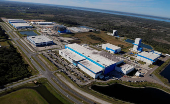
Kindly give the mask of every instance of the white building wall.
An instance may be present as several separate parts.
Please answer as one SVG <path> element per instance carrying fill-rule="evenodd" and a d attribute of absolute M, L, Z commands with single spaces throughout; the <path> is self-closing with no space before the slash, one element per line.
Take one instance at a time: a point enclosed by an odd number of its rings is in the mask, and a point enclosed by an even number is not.
<path fill-rule="evenodd" d="M 63 58 L 67 59 L 70 63 L 73 63 L 73 60 L 61 50 L 59 50 L 59 56 L 60 54 Z"/>
<path fill-rule="evenodd" d="M 129 73 L 134 70 L 134 67 L 130 68 L 127 70 L 123 70 L 123 68 L 121 67 L 117 67 L 116 65 L 115 70 L 117 71 L 125 74 L 125 75 Z"/>
<path fill-rule="evenodd" d="M 117 48 L 119 49 L 112 49 L 116 51 L 117 51 L 117 53 L 121 52 L 121 48 Z M 102 44 L 102 49 L 106 50 L 106 49 L 106 45 L 104 44 Z M 106 51 L 110 51 L 109 52 L 114 54 L 114 52 L 110 50 L 108 50 Z M 109 48 L 109 47 L 108 46 L 108 48 Z"/>
<path fill-rule="evenodd" d="M 117 49 L 118 54 L 120 51 L 121 53 L 121 48 Z"/>
<path fill-rule="evenodd" d="M 93 78 L 96 78 L 100 75 L 102 74 L 100 73 L 97 74 L 93 73 L 84 67 L 82 65 L 78 64 L 78 67 L 83 71 Z"/>

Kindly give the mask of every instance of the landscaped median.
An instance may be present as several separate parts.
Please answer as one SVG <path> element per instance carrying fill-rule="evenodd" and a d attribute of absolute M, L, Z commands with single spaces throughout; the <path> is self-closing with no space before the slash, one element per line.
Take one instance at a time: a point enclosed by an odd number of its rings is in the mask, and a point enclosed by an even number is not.
<path fill-rule="evenodd" d="M 37 60 L 33 57 L 31 57 L 38 65 L 44 72 L 45 70 L 41 65 L 38 61 L 37 63 Z"/>
<path fill-rule="evenodd" d="M 38 58 L 44 62 L 42 63 L 46 63 L 45 64 L 51 71 L 55 71 L 59 69 L 45 57 L 41 54 L 37 56 L 39 57 Z"/>

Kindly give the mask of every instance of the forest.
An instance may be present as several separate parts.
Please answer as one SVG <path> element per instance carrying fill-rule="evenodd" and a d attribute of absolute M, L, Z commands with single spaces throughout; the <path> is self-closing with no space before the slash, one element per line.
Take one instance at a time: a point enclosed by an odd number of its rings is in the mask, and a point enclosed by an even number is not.
<path fill-rule="evenodd" d="M 11 83 L 11 82 L 20 80 L 27 77 L 31 76 L 31 74 L 28 70 L 28 65 L 24 63 L 23 59 L 22 61 L 22 56 L 17 51 L 15 47 L 13 47 L 13 45 L 9 42 L 7 42 L 11 45 L 8 47 L 0 47 L 0 87 L 1 87 L 6 84 Z M 4 29 L 3 31 L 1 27 L 0 28 L 0 38 L 2 42 L 2 40 L 5 41 L 9 41 L 8 38 L 7 34 L 6 36 Z"/>
<path fill-rule="evenodd" d="M 115 29 L 118 30 L 118 35 L 122 37 L 126 37 L 132 39 L 138 38 L 142 38 L 142 42 L 143 42 L 152 46 L 155 50 L 166 53 L 170 53 L 170 23 L 166 22 L 157 21 L 153 20 L 145 19 L 135 17 L 116 15 L 103 13 L 86 11 L 67 8 L 65 8 L 61 6 L 38 4 L 25 3 L 13 2 L 5 1 L 7 2 L 1 2 L 0 9 L 0 16 L 9 18 L 13 18 L 34 19 L 44 19 L 48 21 L 52 21 L 63 24 L 67 26 L 87 26 L 104 31 L 111 32 Z"/>

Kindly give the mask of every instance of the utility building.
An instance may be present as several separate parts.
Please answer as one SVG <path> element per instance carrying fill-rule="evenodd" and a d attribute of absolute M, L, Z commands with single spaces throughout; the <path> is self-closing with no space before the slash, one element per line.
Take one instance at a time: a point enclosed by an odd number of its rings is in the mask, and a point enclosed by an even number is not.
<path fill-rule="evenodd" d="M 109 51 L 111 53 L 119 53 L 121 51 L 121 47 L 116 46 L 109 43 L 105 44 L 102 44 L 102 49 Z"/>
<path fill-rule="evenodd" d="M 50 45 L 54 44 L 53 41 L 45 36 L 39 35 L 41 36 L 27 36 L 27 38 L 33 45 L 38 46 L 43 46 Z"/>
<path fill-rule="evenodd" d="M 116 65 L 122 62 L 123 62 L 123 60 L 115 57 L 115 61 L 109 59 L 101 55 L 102 54 L 98 51 L 90 48 L 86 46 L 81 46 L 77 44 L 69 44 L 65 46 L 65 49 L 61 50 L 59 50 L 59 54 L 66 59 L 71 63 L 78 67 L 83 71 L 87 73 L 89 75 L 94 78 L 96 78 L 100 75 L 102 74 L 106 75 L 107 74 L 113 70 L 114 70 Z"/>
<path fill-rule="evenodd" d="M 126 75 L 127 74 L 134 70 L 134 66 L 127 64 L 123 64 L 125 65 L 118 66 L 120 67 L 116 66 L 115 70 L 122 73 Z"/>
<path fill-rule="evenodd" d="M 137 54 L 137 59 L 138 59 L 147 63 L 152 64 L 158 60 L 158 59 L 161 55 L 161 53 L 159 52 L 152 51 L 150 52 L 142 52 Z"/>

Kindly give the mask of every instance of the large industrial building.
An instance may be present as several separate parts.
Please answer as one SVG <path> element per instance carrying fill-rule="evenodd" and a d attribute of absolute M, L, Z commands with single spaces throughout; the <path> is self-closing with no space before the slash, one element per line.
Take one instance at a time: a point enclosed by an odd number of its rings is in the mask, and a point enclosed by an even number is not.
<path fill-rule="evenodd" d="M 38 46 L 43 46 L 50 45 L 54 44 L 53 41 L 45 36 L 41 35 L 37 36 L 27 36 L 27 38 L 33 45 Z"/>
<path fill-rule="evenodd" d="M 134 70 L 134 66 L 127 64 L 123 64 L 125 65 L 117 66 L 116 66 L 115 70 L 122 73 L 126 75 L 127 74 Z"/>
<path fill-rule="evenodd" d="M 137 59 L 138 59 L 147 63 L 152 64 L 158 60 L 158 59 L 161 55 L 161 53 L 156 51 L 153 51 L 149 52 L 141 52 L 137 54 Z"/>
<path fill-rule="evenodd" d="M 10 23 L 10 21 L 23 21 L 23 19 L 7 19 L 8 23 Z"/>
<path fill-rule="evenodd" d="M 116 46 L 109 43 L 105 44 L 102 44 L 102 49 L 109 51 L 111 53 L 119 53 L 121 51 L 121 47 Z"/>
<path fill-rule="evenodd" d="M 9 21 L 9 23 L 28 23 L 26 21 L 22 20 L 13 20 Z"/>
<path fill-rule="evenodd" d="M 59 50 L 59 54 L 64 58 L 68 60 L 71 63 L 78 67 L 89 75 L 94 78 L 96 78 L 100 75 L 102 74 L 106 75 L 107 74 L 113 70 L 115 69 L 116 65 L 117 65 L 123 62 L 123 60 L 122 59 L 115 56 L 112 57 L 114 57 L 113 59 L 115 60 L 111 60 L 103 56 L 102 57 L 102 52 L 92 49 L 86 46 L 82 46 L 77 44 L 69 44 L 65 46 L 65 49 L 61 50 Z"/>
<path fill-rule="evenodd" d="M 28 25 L 30 24 L 24 23 L 11 23 L 12 26 L 17 29 L 24 29 L 29 28 L 33 28 L 33 26 Z"/>
<path fill-rule="evenodd" d="M 22 29 L 29 28 L 33 28 L 33 26 L 31 26 L 28 24 L 27 23 L 27 22 L 22 19 L 8 19 L 8 21 L 11 25 L 17 29 Z"/>

